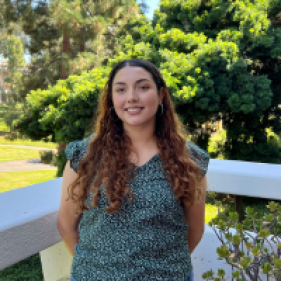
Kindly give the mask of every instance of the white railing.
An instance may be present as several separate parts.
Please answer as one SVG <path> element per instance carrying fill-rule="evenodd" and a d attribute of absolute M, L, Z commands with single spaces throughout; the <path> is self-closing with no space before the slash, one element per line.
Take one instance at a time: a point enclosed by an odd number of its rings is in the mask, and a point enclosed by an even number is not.
<path fill-rule="evenodd" d="M 44 277 L 44 281 L 56 281 L 68 278 L 70 274 L 71 258 L 66 249 L 57 230 L 56 223 L 58 212 L 62 181 L 62 177 L 57 179 L 26 187 L 6 192 L 0 194 L 0 270 L 5 268 L 36 253 L 40 252 Z M 212 159 L 210 162 L 208 176 L 209 190 L 211 190 L 222 193 L 264 198 L 281 200 L 281 165 L 267 164 L 225 160 L 216 160 Z M 221 245 L 211 228 L 206 224 L 204 236 L 192 255 L 192 259 L 195 275 L 195 280 L 200 281 L 202 273 L 210 269 L 224 268 L 227 273 L 227 278 L 231 277 L 231 269 L 229 265 L 225 265 L 223 261 L 217 260 L 216 248 Z"/>

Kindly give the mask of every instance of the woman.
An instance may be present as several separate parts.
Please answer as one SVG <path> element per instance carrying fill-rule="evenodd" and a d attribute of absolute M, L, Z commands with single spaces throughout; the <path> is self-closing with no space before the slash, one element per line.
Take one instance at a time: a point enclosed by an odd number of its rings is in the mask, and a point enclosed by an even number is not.
<path fill-rule="evenodd" d="M 186 135 L 173 107 L 166 84 L 157 68 L 150 62 L 138 59 L 122 61 L 112 70 L 99 104 L 95 133 L 86 139 L 70 143 L 65 150 L 68 160 L 64 171 L 61 200 L 57 225 L 61 236 L 73 258 L 71 273 L 71 281 L 117 280 L 128 281 L 147 280 L 178 281 L 193 280 L 193 275 L 190 255 L 201 239 L 204 229 L 206 175 L 209 158 L 206 152 L 202 150 L 190 141 L 186 142 Z"/>

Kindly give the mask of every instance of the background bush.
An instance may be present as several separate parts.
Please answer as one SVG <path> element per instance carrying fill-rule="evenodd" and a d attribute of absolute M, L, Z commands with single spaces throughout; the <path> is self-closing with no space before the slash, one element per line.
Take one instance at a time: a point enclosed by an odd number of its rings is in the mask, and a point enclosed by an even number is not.
<path fill-rule="evenodd" d="M 281 147 L 273 144 L 268 138 L 268 129 L 278 136 L 281 130 L 281 94 L 281 67 L 279 62 L 281 54 L 281 29 L 277 22 L 281 7 L 277 1 L 265 0 L 255 0 L 254 3 L 240 0 L 236 1 L 207 0 L 202 2 L 185 0 L 166 0 L 160 2 L 160 7 L 155 13 L 152 23 L 144 16 L 129 19 L 126 25 L 118 30 L 119 53 L 104 63 L 105 67 L 101 67 L 79 76 L 72 76 L 64 81 L 59 81 L 55 86 L 43 91 L 39 90 L 30 93 L 27 97 L 27 115 L 20 118 L 16 124 L 19 129 L 35 140 L 51 135 L 54 141 L 66 143 L 83 138 L 95 114 L 99 96 L 111 68 L 123 59 L 138 58 L 147 59 L 158 66 L 170 90 L 176 111 L 182 121 L 193 131 L 199 131 L 205 122 L 223 121 L 226 136 L 223 149 L 218 144 L 210 143 L 210 148 L 215 145 L 220 152 L 211 149 L 211 153 L 225 159 L 229 159 L 270 163 L 280 163 Z M 211 137 L 202 131 L 194 138 L 198 145 L 207 150 Z"/>

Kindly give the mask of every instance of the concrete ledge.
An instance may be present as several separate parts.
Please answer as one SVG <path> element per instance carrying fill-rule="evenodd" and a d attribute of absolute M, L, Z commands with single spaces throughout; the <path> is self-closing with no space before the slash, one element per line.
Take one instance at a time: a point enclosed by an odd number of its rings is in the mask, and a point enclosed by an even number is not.
<path fill-rule="evenodd" d="M 54 166 L 49 164 L 43 164 L 40 159 L 30 159 L 26 160 L 22 160 L 10 161 L 0 163 L 0 172 L 17 171 L 28 171 L 37 170 L 35 171 L 42 170 L 57 170 L 57 167 Z"/>
<path fill-rule="evenodd" d="M 226 194 L 230 194 L 269 199 L 281 200 L 281 165 L 277 164 L 271 164 L 259 163 L 240 161 L 211 159 L 209 166 L 209 172 L 207 173 L 208 183 L 208 190 Z"/>
<path fill-rule="evenodd" d="M 6 192 L 0 194 L 0 253 L 0 270 L 1 270 L 11 265 L 59 242 L 61 239 L 56 227 L 57 214 L 58 210 L 61 191 L 62 177 L 54 180 L 49 181 Z"/>

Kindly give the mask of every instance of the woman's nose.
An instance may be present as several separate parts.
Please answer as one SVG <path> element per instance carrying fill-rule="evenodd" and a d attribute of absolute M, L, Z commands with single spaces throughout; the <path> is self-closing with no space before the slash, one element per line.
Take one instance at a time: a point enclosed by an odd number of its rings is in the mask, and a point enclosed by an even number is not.
<path fill-rule="evenodd" d="M 128 96 L 128 100 L 138 100 L 138 94 L 136 89 L 132 88 L 127 90 L 129 91 L 127 92 Z"/>

